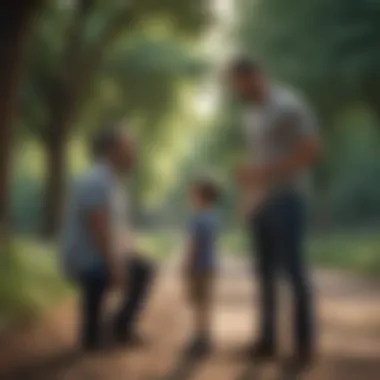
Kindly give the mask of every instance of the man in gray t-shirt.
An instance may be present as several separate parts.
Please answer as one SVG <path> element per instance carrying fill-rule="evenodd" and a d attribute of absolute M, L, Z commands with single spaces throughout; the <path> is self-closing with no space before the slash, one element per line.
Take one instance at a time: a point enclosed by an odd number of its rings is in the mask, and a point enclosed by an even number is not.
<path fill-rule="evenodd" d="M 121 343 L 137 343 L 134 325 L 152 277 L 152 265 L 134 253 L 130 244 L 122 244 L 128 229 L 128 219 L 125 200 L 127 195 L 122 191 L 121 181 L 123 177 L 130 172 L 133 162 L 133 148 L 130 138 L 118 128 L 102 130 L 96 137 L 94 143 L 94 162 L 90 169 L 77 181 L 69 195 L 69 201 L 67 207 L 62 241 L 61 260 L 65 274 L 76 282 L 80 289 L 82 306 L 82 343 L 85 349 L 96 349 L 101 347 L 101 319 L 103 302 L 108 290 L 117 289 L 122 292 L 121 308 L 116 314 L 113 326 L 114 337 Z"/>
<path fill-rule="evenodd" d="M 311 360 L 313 348 L 311 304 L 308 279 L 303 262 L 302 242 L 305 230 L 305 175 L 318 156 L 319 144 L 317 132 L 317 124 L 311 111 L 302 99 L 293 92 L 287 89 L 270 85 L 257 63 L 245 58 L 235 60 L 229 69 L 229 80 L 233 90 L 247 106 L 247 114 L 245 119 L 244 134 L 249 153 L 249 163 L 238 171 L 238 183 L 242 190 L 245 211 L 250 234 L 255 242 L 253 250 L 257 251 L 258 270 L 261 292 L 262 313 L 260 339 L 250 350 L 253 355 L 261 358 L 274 356 L 277 347 L 275 328 L 276 323 L 275 286 L 279 271 L 283 271 L 292 287 L 295 298 L 295 328 L 296 354 L 291 363 L 302 365 L 308 364 Z"/>

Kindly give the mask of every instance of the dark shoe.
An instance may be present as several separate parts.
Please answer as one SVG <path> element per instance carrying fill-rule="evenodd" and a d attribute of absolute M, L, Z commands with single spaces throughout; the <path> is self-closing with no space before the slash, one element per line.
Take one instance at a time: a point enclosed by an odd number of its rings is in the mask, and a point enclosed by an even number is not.
<path fill-rule="evenodd" d="M 99 352 L 105 348 L 103 343 L 98 342 L 94 343 L 94 342 L 90 343 L 83 343 L 81 347 L 83 352 L 88 353 L 94 353 Z"/>
<path fill-rule="evenodd" d="M 304 350 L 286 359 L 284 363 L 284 370 L 288 373 L 296 374 L 307 371 L 311 369 L 314 362 L 314 355 L 309 351 Z"/>
<path fill-rule="evenodd" d="M 248 347 L 247 353 L 249 358 L 255 360 L 262 361 L 273 360 L 276 356 L 276 350 L 274 345 L 264 342 L 258 341 L 260 342 L 255 343 Z"/>
<path fill-rule="evenodd" d="M 207 338 L 199 338 L 199 337 L 191 341 L 191 342 L 188 346 L 185 351 L 185 355 L 188 357 L 193 358 L 200 358 L 206 356 L 210 353 L 211 349 L 211 343 L 209 339 Z"/>
<path fill-rule="evenodd" d="M 129 333 L 125 334 L 120 334 L 116 336 L 116 343 L 119 345 L 130 348 L 141 348 L 146 346 L 147 342 L 145 338 L 141 335 L 137 333 Z"/>

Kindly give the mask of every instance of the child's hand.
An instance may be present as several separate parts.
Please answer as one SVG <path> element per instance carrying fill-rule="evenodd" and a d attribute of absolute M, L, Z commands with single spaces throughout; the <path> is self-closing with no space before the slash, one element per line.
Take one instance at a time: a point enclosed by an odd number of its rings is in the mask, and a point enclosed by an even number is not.
<path fill-rule="evenodd" d="M 184 277 L 188 277 L 190 273 L 190 264 L 189 266 L 186 262 L 182 267 L 182 274 Z"/>
<path fill-rule="evenodd" d="M 185 261 L 182 266 L 182 274 L 184 277 L 188 277 L 191 276 L 193 270 L 193 266 L 191 262 L 191 260 L 185 260 Z"/>

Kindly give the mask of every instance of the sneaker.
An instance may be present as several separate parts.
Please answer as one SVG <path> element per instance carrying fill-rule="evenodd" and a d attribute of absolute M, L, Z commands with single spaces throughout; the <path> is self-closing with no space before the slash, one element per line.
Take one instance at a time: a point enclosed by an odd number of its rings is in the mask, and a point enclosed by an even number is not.
<path fill-rule="evenodd" d="M 259 341 L 259 342 L 253 344 L 248 347 L 247 353 L 250 359 L 262 361 L 273 360 L 276 356 L 276 350 L 274 345 L 266 342 Z"/>
<path fill-rule="evenodd" d="M 313 354 L 309 351 L 305 350 L 306 351 L 301 351 L 289 357 L 285 360 L 284 367 L 285 371 L 296 374 L 310 370 L 313 364 L 314 360 Z"/>
<path fill-rule="evenodd" d="M 94 353 L 102 351 L 105 347 L 103 343 L 99 342 L 84 342 L 86 343 L 82 343 L 81 348 L 84 353 Z"/>
<path fill-rule="evenodd" d="M 194 358 L 198 358 L 203 357 L 209 354 L 211 350 L 211 344 L 209 339 L 201 337 L 203 338 L 198 337 L 192 341 L 191 342 L 188 346 L 185 351 L 186 356 Z"/>
<path fill-rule="evenodd" d="M 141 348 L 146 346 L 147 342 L 145 338 L 141 335 L 135 332 L 133 333 L 120 334 L 116 335 L 115 340 L 118 345 L 124 346 L 130 348 Z"/>

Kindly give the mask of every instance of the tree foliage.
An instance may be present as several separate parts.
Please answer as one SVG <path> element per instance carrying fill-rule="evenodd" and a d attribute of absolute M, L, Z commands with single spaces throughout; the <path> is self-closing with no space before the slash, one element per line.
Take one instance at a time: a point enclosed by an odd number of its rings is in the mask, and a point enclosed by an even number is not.
<path fill-rule="evenodd" d="M 149 122 L 143 123 L 151 126 L 149 133 L 153 143 L 163 116 L 168 109 L 167 105 L 175 99 L 173 86 L 179 74 L 183 74 L 183 66 L 186 56 L 177 50 L 173 44 L 149 43 L 148 39 L 134 40 L 143 31 L 151 35 L 166 35 L 175 33 L 177 42 L 186 37 L 196 36 L 206 26 L 209 19 L 208 2 L 189 0 L 179 2 L 170 0 L 161 1 L 143 0 L 129 2 L 116 0 L 105 2 L 93 0 L 78 0 L 69 2 L 52 2 L 46 9 L 41 19 L 35 42 L 31 46 L 29 79 L 26 83 L 23 93 L 24 107 L 24 129 L 44 141 L 48 164 L 46 188 L 46 229 L 49 234 L 55 232 L 59 223 L 59 212 L 62 202 L 67 174 L 66 145 L 73 131 L 73 126 L 83 126 L 80 120 L 86 105 L 93 100 L 96 82 L 103 79 L 111 83 L 116 81 L 128 87 L 127 91 L 116 85 L 118 92 L 124 100 L 121 105 L 132 113 L 145 111 L 149 116 Z M 120 39 L 125 43 L 125 47 L 120 44 L 114 44 Z M 115 74 L 108 75 L 115 68 Z M 145 89 L 148 83 L 150 90 Z"/>
<path fill-rule="evenodd" d="M 380 76 L 377 69 L 380 63 L 380 2 L 376 0 L 363 1 L 359 0 L 312 0 L 308 1 L 296 0 L 288 2 L 276 0 L 256 1 L 242 0 L 240 11 L 240 31 L 239 38 L 243 47 L 256 54 L 276 77 L 296 85 L 306 92 L 324 118 L 329 119 L 356 102 L 364 102 L 369 104 L 376 114 L 380 107 L 378 93 L 380 82 Z"/>
<path fill-rule="evenodd" d="M 4 1 L 0 18 L 0 46 L 1 66 L 2 68 L 0 76 L 0 240 L 2 241 L 8 229 L 9 217 L 8 203 L 9 199 L 9 181 L 10 183 L 11 154 L 10 147 L 13 140 L 13 129 L 17 114 L 17 101 L 22 67 L 23 56 L 27 35 L 31 21 L 42 5 L 42 1 L 32 0 L 25 4 L 21 4 L 17 8 L 9 1 Z"/>
<path fill-rule="evenodd" d="M 378 144 L 375 131 L 380 126 L 379 109 L 379 98 L 380 76 L 377 68 L 380 62 L 380 22 L 380 2 L 376 0 L 363 1 L 359 0 L 294 0 L 290 1 L 272 0 L 241 0 L 236 3 L 235 37 L 236 49 L 250 54 L 258 59 L 271 78 L 292 86 L 303 92 L 317 113 L 323 135 L 324 153 L 315 174 L 317 208 L 342 224 L 362 220 L 373 220 L 380 210 L 378 196 L 371 180 L 378 169 L 376 162 L 379 158 L 373 144 Z M 239 112 L 235 113 L 229 101 L 224 101 L 219 123 L 220 139 L 228 141 L 228 149 L 219 143 L 215 144 L 214 154 L 217 159 L 231 161 L 228 157 L 243 149 L 242 143 L 236 136 L 236 127 L 239 123 Z M 374 139 L 370 147 L 368 137 Z"/>

